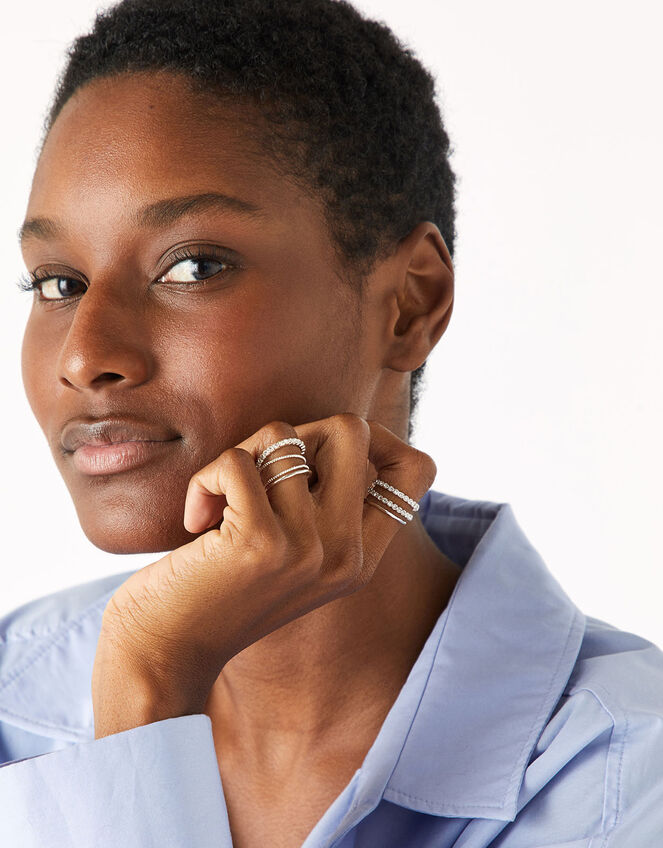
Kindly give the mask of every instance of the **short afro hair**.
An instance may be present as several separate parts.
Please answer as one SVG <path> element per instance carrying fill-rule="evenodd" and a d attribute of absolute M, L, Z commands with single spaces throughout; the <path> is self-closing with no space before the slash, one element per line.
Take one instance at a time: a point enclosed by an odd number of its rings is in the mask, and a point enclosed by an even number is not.
<path fill-rule="evenodd" d="M 455 176 L 449 164 L 450 144 L 436 100 L 434 78 L 385 24 L 364 17 L 346 0 L 124 0 L 98 13 L 90 32 L 73 40 L 44 124 L 44 139 L 65 103 L 78 88 L 96 79 L 134 71 L 170 71 L 186 76 L 195 89 L 256 104 L 266 121 L 269 151 L 297 181 L 322 198 L 332 243 L 360 299 L 363 294 L 365 277 L 380 258 L 386 257 L 419 222 L 429 220 L 437 225 L 453 258 L 455 235 Z M 425 364 L 411 372 L 408 443 Z"/>

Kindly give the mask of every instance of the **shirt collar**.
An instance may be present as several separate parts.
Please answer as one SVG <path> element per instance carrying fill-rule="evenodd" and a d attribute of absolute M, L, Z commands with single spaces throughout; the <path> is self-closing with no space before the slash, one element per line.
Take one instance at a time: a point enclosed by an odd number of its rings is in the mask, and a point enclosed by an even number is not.
<path fill-rule="evenodd" d="M 449 602 L 437 621 L 358 773 L 358 792 L 376 795 L 419 812 L 446 816 L 483 817 L 511 821 L 515 818 L 517 797 L 532 750 L 559 699 L 575 663 L 584 632 L 585 616 L 571 601 L 523 533 L 509 504 L 469 500 L 429 489 L 421 502 L 421 520 L 438 547 L 462 569 Z M 103 610 L 114 591 L 133 571 L 127 571 L 28 603 L 1 621 L 8 633 L 0 655 L 0 720 L 33 733 L 65 741 L 87 741 L 95 738 L 90 681 Z"/>
<path fill-rule="evenodd" d="M 514 820 L 517 813 L 517 799 L 530 756 L 572 673 L 584 634 L 585 618 L 561 587 L 519 527 L 510 504 L 468 500 L 430 490 L 421 502 L 423 524 L 439 548 L 462 569 L 448 603 L 437 621 L 359 771 L 353 809 L 379 797 L 419 812 L 443 816 Z"/>

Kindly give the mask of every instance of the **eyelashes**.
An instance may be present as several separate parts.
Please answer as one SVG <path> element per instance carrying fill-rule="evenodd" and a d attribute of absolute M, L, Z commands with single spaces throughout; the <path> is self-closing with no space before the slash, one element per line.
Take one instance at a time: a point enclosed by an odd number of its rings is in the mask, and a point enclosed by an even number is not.
<path fill-rule="evenodd" d="M 233 258 L 228 250 L 214 245 L 195 245 L 193 246 L 186 246 L 176 249 L 170 254 L 168 267 L 160 276 L 165 276 L 178 261 L 192 260 L 205 261 L 213 260 L 221 263 L 229 267 L 235 267 Z"/>
<path fill-rule="evenodd" d="M 240 267 L 231 251 L 215 245 L 196 245 L 179 247 L 170 254 L 167 267 L 156 280 L 161 282 L 177 265 L 187 263 L 191 265 L 206 265 L 209 272 L 189 272 L 191 279 L 164 281 L 195 287 L 205 285 L 208 280 L 215 278 L 220 274 Z M 16 283 L 19 290 L 27 292 L 39 292 L 41 301 L 54 301 L 71 300 L 74 294 L 62 292 L 60 288 L 61 282 L 76 283 L 82 285 L 87 285 L 77 277 L 64 274 L 60 272 L 49 272 L 46 268 L 39 271 L 20 275 Z M 209 263 L 218 268 L 210 271 Z"/>
<path fill-rule="evenodd" d="M 38 277 L 31 273 L 29 274 L 21 274 L 16 284 L 20 290 L 25 291 L 32 291 L 36 288 L 39 281 Z"/>

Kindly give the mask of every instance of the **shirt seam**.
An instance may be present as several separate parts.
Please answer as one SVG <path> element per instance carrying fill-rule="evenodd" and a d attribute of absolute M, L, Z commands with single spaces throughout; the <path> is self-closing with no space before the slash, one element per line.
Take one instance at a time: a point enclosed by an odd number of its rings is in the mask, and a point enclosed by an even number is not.
<path fill-rule="evenodd" d="M 445 806 L 451 809 L 461 809 L 474 807 L 485 808 L 502 808 L 505 806 L 501 803 L 468 803 L 464 802 L 461 804 L 445 803 Z M 389 789 L 388 791 L 390 795 L 395 796 L 397 795 L 404 798 L 421 802 L 430 807 L 433 808 L 434 806 L 430 800 L 406 793 L 399 790 Z M 385 798 L 387 793 L 385 790 Z"/>
<path fill-rule="evenodd" d="M 515 776 L 519 773 L 524 752 L 529 750 L 533 730 L 540 722 L 540 715 L 543 707 L 539 707 L 527 735 L 526 740 L 518 755 L 515 765 L 507 784 L 507 794 L 511 791 Z M 567 636 L 548 687 L 543 698 L 540 703 L 545 705 L 552 690 L 553 690 L 560 666 L 564 657 L 576 623 L 581 617 L 576 612 L 569 626 Z M 460 804 L 448 803 L 447 806 L 451 809 L 475 808 L 504 809 L 504 802 L 493 803 L 487 802 L 464 802 Z M 384 796 L 388 792 L 393 796 L 397 795 L 401 797 L 420 802 L 433 810 L 437 805 L 429 799 L 409 794 L 396 789 L 385 790 Z"/>
<path fill-rule="evenodd" d="M 432 658 L 416 707 L 412 715 L 412 719 L 393 767 L 390 772 L 380 798 L 386 797 L 387 792 L 400 794 L 404 797 L 409 797 L 413 800 L 421 801 L 433 809 L 433 804 L 429 799 L 419 798 L 415 796 L 410 796 L 388 786 L 391 779 L 400 761 L 414 724 L 430 680 L 441 644 L 456 598 L 459 593 L 460 581 L 457 581 L 444 611 L 446 615 Z M 498 520 L 504 519 L 506 504 L 500 504 L 495 516 L 490 520 L 488 530 L 483 533 L 474 551 L 474 556 L 481 545 L 485 546 L 488 532 L 497 525 Z M 355 811 L 358 805 L 355 799 L 348 813 Z M 501 807 L 500 803 L 486 806 Z M 469 804 L 466 806 L 483 806 L 479 804 Z"/>
<path fill-rule="evenodd" d="M 572 635 L 576 632 L 577 625 L 584 622 L 584 614 L 576 608 L 573 612 L 573 616 L 568 626 L 568 632 L 547 689 L 528 732 L 526 740 L 519 754 L 507 785 L 507 795 L 511 792 L 519 773 L 521 784 L 528 764 L 528 759 L 536 740 L 534 730 L 539 727 L 539 737 L 546 724 L 555 705 L 547 702 L 558 681 L 559 672 L 567 652 Z"/>
<path fill-rule="evenodd" d="M 49 633 L 46 644 L 34 652 L 28 655 L 27 659 L 5 678 L 0 678 L 0 692 L 4 691 L 12 685 L 39 659 L 61 639 L 73 629 L 81 624 L 85 618 L 91 615 L 107 603 L 105 597 L 88 607 L 80 614 Z"/>
<path fill-rule="evenodd" d="M 25 721 L 27 720 L 36 727 L 54 731 L 69 731 L 75 733 L 85 733 L 88 728 L 80 726 L 75 726 L 45 722 L 38 719 L 15 712 L 2 705 L 0 708 L 0 722 L 2 715 Z"/>
<path fill-rule="evenodd" d="M 589 692 L 612 720 L 613 728 L 606 758 L 606 765 L 604 779 L 603 820 L 601 832 L 593 836 L 602 838 L 599 848 L 607 848 L 609 838 L 623 818 L 623 768 L 626 745 L 629 734 L 629 722 L 627 712 L 620 710 L 623 722 L 623 728 L 620 734 L 615 738 L 619 722 L 614 712 L 610 710 L 604 700 L 595 689 L 585 687 L 580 687 L 572 689 L 572 694 L 582 691 Z M 608 790 L 607 786 L 610 756 L 614 748 L 618 752 L 618 757 L 616 773 L 616 787 L 614 820 L 608 825 L 606 821 L 607 816 Z M 601 687 L 594 683 L 596 689 L 600 689 L 605 699 L 608 693 Z"/>
<path fill-rule="evenodd" d="M 16 642 L 27 641 L 44 638 L 55 637 L 63 630 L 65 630 L 77 623 L 99 607 L 105 600 L 107 604 L 107 597 L 115 591 L 115 589 L 105 591 L 103 596 L 92 604 L 87 606 L 73 617 L 66 620 L 42 631 L 36 629 L 16 631 L 8 630 L 4 633 L 0 634 L 0 644 L 10 645 Z"/>
<path fill-rule="evenodd" d="M 445 611 L 446 615 L 432 658 L 417 704 L 412 716 L 412 720 L 408 729 L 393 767 L 390 772 L 385 784 L 385 788 L 381 794 L 381 798 L 385 796 L 388 784 L 397 767 L 410 734 L 427 688 L 435 663 L 440 644 L 447 626 L 451 609 L 457 593 L 458 581 L 453 590 Z M 359 804 L 356 797 L 347 814 L 354 812 L 358 808 Z"/>

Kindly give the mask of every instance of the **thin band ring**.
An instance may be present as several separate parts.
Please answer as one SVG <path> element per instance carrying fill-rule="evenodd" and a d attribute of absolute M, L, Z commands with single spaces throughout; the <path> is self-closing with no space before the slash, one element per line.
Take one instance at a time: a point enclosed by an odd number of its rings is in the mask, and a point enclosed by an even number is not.
<path fill-rule="evenodd" d="M 256 461 L 256 467 L 259 471 L 262 469 L 265 458 L 280 447 L 289 444 L 296 444 L 300 449 L 304 457 L 306 450 L 306 445 L 301 439 L 294 437 L 290 437 L 278 441 L 266 447 Z"/>
<path fill-rule="evenodd" d="M 305 463 L 296 468 L 292 467 L 285 469 L 278 474 L 270 478 L 265 484 L 265 490 L 267 490 L 277 483 L 289 478 L 298 474 L 310 474 L 311 470 L 309 466 Z"/>
<path fill-rule="evenodd" d="M 290 437 L 276 442 L 266 448 L 257 459 L 255 464 L 259 472 L 267 466 L 282 459 L 291 458 L 301 459 L 301 462 L 287 468 L 269 478 L 264 484 L 265 490 L 266 491 L 278 482 L 300 474 L 308 474 L 312 473 L 304 457 L 306 446 L 304 442 L 298 438 Z M 296 444 L 300 449 L 302 454 L 292 454 L 276 457 L 268 462 L 264 462 L 267 456 L 279 448 L 289 444 Z"/>
<path fill-rule="evenodd" d="M 256 467 L 259 472 L 264 468 L 280 460 L 289 458 L 302 460 L 269 478 L 264 484 L 266 491 L 277 483 L 299 474 L 312 474 L 311 469 L 304 458 L 306 447 L 304 442 L 300 438 L 290 437 L 278 441 L 266 447 L 255 462 Z M 380 486 L 401 499 L 411 506 L 414 512 L 419 511 L 419 504 L 413 499 L 392 485 L 380 479 L 376 479 L 370 486 L 364 499 L 365 502 L 380 510 L 401 524 L 405 525 L 413 519 L 413 514 L 401 507 L 393 501 L 378 492 L 375 486 Z M 274 458 L 265 463 L 267 456 L 279 448 L 291 444 L 296 444 L 300 449 L 302 454 L 289 454 Z M 369 495 L 394 510 L 393 512 L 378 503 L 368 499 Z"/>
<path fill-rule="evenodd" d="M 393 486 L 380 479 L 376 479 L 369 488 L 366 496 L 371 495 L 375 498 L 393 509 L 406 520 L 404 521 L 396 515 L 382 507 L 372 501 L 366 501 L 371 505 L 375 506 L 401 523 L 405 524 L 413 519 L 413 514 L 401 507 L 393 501 L 377 492 L 374 486 L 379 485 L 401 498 L 410 505 L 412 505 L 415 512 L 419 509 L 419 504 L 411 498 Z"/>

